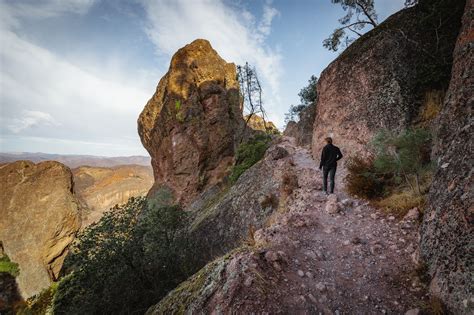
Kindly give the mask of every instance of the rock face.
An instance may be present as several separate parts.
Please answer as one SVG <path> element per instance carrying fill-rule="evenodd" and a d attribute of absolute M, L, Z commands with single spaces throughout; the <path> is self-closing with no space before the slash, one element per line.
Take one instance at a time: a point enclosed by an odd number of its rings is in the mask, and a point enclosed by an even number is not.
<path fill-rule="evenodd" d="M 130 197 L 146 196 L 154 181 L 151 167 L 136 165 L 123 165 L 110 168 L 85 166 L 73 169 L 74 180 L 75 184 L 75 192 L 78 198 L 88 210 L 83 213 L 82 224 L 83 228 L 94 222 L 98 221 L 102 217 L 103 213 L 115 205 L 126 203 Z"/>
<path fill-rule="evenodd" d="M 284 135 L 296 138 L 296 144 L 300 146 L 306 146 L 311 145 L 313 133 L 313 124 L 315 119 L 316 107 L 316 103 L 312 103 L 302 110 L 299 116 L 299 121 L 297 122 L 290 121 L 287 126 L 284 132 Z"/>
<path fill-rule="evenodd" d="M 334 138 L 334 142 L 346 156 L 353 155 L 365 155 L 369 152 L 367 144 L 379 129 L 384 128 L 394 131 L 399 131 L 412 125 L 417 121 L 422 110 L 424 92 L 436 87 L 441 82 L 448 82 L 449 76 L 451 54 L 459 28 L 460 19 L 462 12 L 461 1 L 450 2 L 450 8 L 440 11 L 440 20 L 450 20 L 436 31 L 444 37 L 438 48 L 432 46 L 437 44 L 435 31 L 425 25 L 432 1 L 420 1 L 419 5 L 399 12 L 390 17 L 376 28 L 360 38 L 349 47 L 323 71 L 317 85 L 318 99 L 313 130 L 312 149 L 314 158 L 319 160 L 325 137 L 330 136 Z M 447 64 L 440 66 L 438 61 L 445 57 Z M 439 58 L 432 54 L 441 54 Z M 440 73 L 434 73 L 434 67 Z"/>
<path fill-rule="evenodd" d="M 250 230 L 260 228 L 269 216 L 278 209 L 282 194 L 282 184 L 284 173 L 290 169 L 288 153 L 285 149 L 286 145 L 283 143 L 269 148 L 263 160 L 259 162 L 243 173 L 232 187 L 224 186 L 219 190 L 216 186 L 204 193 L 185 209 L 193 216 L 192 223 L 189 227 L 187 233 L 194 239 L 199 240 L 196 251 L 197 264 L 202 266 L 213 258 L 226 253 L 240 245 L 247 237 Z M 274 152 L 282 150 L 287 154 L 276 154 Z"/>
<path fill-rule="evenodd" d="M 173 190 L 178 201 L 186 204 L 201 191 L 217 183 L 227 174 L 232 163 L 239 131 L 243 126 L 242 111 L 235 65 L 222 59 L 206 40 L 199 39 L 182 48 L 173 56 L 168 73 L 159 82 L 156 92 L 146 105 L 138 120 L 138 131 L 144 146 L 151 155 L 156 187 L 165 185 Z"/>
<path fill-rule="evenodd" d="M 449 89 L 446 96 L 445 103 L 439 118 L 434 155 L 438 157 L 438 167 L 429 194 L 428 208 L 425 213 L 421 231 L 421 255 L 428 265 L 432 280 L 430 288 L 432 292 L 443 300 L 454 314 L 471 314 L 474 310 L 473 282 L 474 274 L 473 254 L 474 242 L 474 210 L 472 202 L 474 197 L 473 180 L 473 169 L 472 165 L 474 124 L 472 113 L 474 101 L 474 51 L 473 47 L 474 35 L 473 31 L 474 1 L 467 1 L 463 21 L 463 25 L 454 50 L 454 61 Z"/>
<path fill-rule="evenodd" d="M 0 166 L 0 182 L 2 188 L 0 194 L 0 239 L 3 244 L 5 252 L 12 261 L 19 264 L 20 273 L 17 279 L 21 295 L 26 298 L 38 293 L 57 278 L 67 251 L 68 246 L 74 238 L 81 225 L 79 204 L 73 193 L 73 180 L 71 171 L 65 166 L 57 162 L 52 161 L 35 164 L 28 161 L 20 161 Z"/>
<path fill-rule="evenodd" d="M 279 132 L 278 128 L 275 126 L 273 122 L 269 121 L 264 121 L 262 117 L 260 115 L 256 115 L 254 114 L 248 120 L 249 116 L 250 115 L 245 115 L 244 119 L 247 123 L 248 127 L 249 127 L 254 130 L 261 131 L 273 134 L 278 134 Z"/>

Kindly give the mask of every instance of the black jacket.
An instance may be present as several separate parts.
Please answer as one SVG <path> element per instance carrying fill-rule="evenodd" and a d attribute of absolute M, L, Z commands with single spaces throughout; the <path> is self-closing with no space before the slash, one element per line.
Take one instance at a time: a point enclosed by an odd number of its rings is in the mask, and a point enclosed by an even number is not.
<path fill-rule="evenodd" d="M 328 144 L 323 148 L 321 156 L 320 169 L 324 166 L 325 167 L 336 167 L 337 165 L 337 161 L 341 159 L 343 156 L 339 148 L 331 144 Z"/>

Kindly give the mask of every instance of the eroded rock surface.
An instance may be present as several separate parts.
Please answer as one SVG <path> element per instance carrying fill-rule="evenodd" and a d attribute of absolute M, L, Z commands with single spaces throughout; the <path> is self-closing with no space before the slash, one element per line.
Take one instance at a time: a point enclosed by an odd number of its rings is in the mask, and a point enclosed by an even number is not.
<path fill-rule="evenodd" d="M 432 1 L 420 1 L 419 5 L 394 14 L 376 28 L 360 38 L 349 47 L 323 71 L 317 85 L 318 99 L 313 129 L 312 150 L 313 157 L 319 161 L 321 149 L 325 145 L 324 138 L 330 136 L 334 138 L 334 143 L 341 148 L 343 154 L 365 156 L 369 151 L 368 143 L 379 129 L 384 128 L 394 131 L 400 131 L 413 125 L 419 118 L 422 108 L 424 93 L 428 90 L 449 81 L 451 54 L 459 29 L 462 12 L 462 1 L 449 2 L 452 7 L 440 11 L 440 20 L 450 20 L 436 30 L 438 35 L 442 33 L 443 40 L 436 47 L 436 34 L 429 26 L 425 25 Z M 439 66 L 438 61 L 444 58 L 446 62 L 444 66 Z M 433 53 L 443 55 L 443 57 L 433 57 Z"/>
<path fill-rule="evenodd" d="M 430 273 L 433 278 L 431 284 L 431 291 L 445 302 L 454 314 L 472 314 L 474 310 L 474 255 L 472 251 L 474 247 L 474 211 L 473 204 L 474 196 L 473 173 L 473 145 L 474 123 L 472 112 L 474 101 L 474 31 L 473 27 L 474 9 L 474 1 L 467 1 L 463 21 L 463 26 L 457 41 L 454 53 L 454 62 L 450 84 L 446 97 L 444 107 L 439 117 L 434 156 L 438 158 L 437 162 L 438 166 L 429 194 L 428 208 L 425 213 L 421 233 L 421 249 L 422 257 L 428 264 Z"/>
<path fill-rule="evenodd" d="M 310 104 L 300 112 L 298 122 L 291 121 L 288 123 L 284 132 L 284 135 L 295 138 L 296 144 L 300 146 L 310 146 L 312 141 L 313 131 L 313 124 L 315 119 L 316 107 L 316 101 L 315 103 Z"/>
<path fill-rule="evenodd" d="M 178 50 L 173 57 L 167 74 L 160 80 L 156 92 L 146 105 L 138 120 L 138 129 L 143 145 L 151 155 L 156 187 L 165 185 L 172 189 L 178 201 L 186 204 L 201 192 L 217 183 L 229 173 L 239 135 L 239 131 L 243 126 L 242 110 L 239 99 L 239 85 L 236 79 L 236 66 L 232 63 L 228 63 L 222 59 L 206 40 L 198 39 Z"/>
<path fill-rule="evenodd" d="M 117 204 L 123 204 L 127 202 L 130 197 L 146 196 L 154 181 L 151 167 L 136 165 L 123 165 L 109 168 L 84 166 L 72 170 L 74 175 L 75 188 L 75 192 L 78 198 L 88 210 L 83 212 L 82 227 L 83 228 L 100 219 L 105 211 Z"/>
<path fill-rule="evenodd" d="M 0 166 L 0 183 L 2 188 L 0 192 L 0 239 L 3 244 L 4 250 L 11 260 L 19 264 L 20 273 L 17 279 L 21 295 L 26 298 L 38 293 L 57 278 L 67 251 L 68 246 L 74 238 L 81 225 L 80 208 L 77 200 L 73 193 L 73 180 L 71 170 L 60 163 L 51 161 L 35 164 L 28 161 L 20 161 Z"/>

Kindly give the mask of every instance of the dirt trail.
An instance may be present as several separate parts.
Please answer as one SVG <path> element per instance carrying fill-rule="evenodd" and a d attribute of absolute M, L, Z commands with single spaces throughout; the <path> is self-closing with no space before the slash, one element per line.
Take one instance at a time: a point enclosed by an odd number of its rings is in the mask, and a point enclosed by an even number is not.
<path fill-rule="evenodd" d="M 255 312 L 317 314 L 403 314 L 410 309 L 419 308 L 426 298 L 425 290 L 415 275 L 415 266 L 411 257 L 416 251 L 416 236 L 417 226 L 415 220 L 400 220 L 380 213 L 362 201 L 347 197 L 341 190 L 341 182 L 336 188 L 337 201 L 321 192 L 321 174 L 307 149 L 294 146 L 291 138 L 285 138 L 281 145 L 290 152 L 294 172 L 297 176 L 299 185 L 287 202 L 285 212 L 278 217 L 272 225 L 256 232 L 257 243 L 268 244 L 258 254 L 274 268 L 259 267 L 260 276 L 265 283 L 262 287 L 266 298 L 261 300 L 261 292 L 253 294 L 251 288 L 244 290 L 234 298 L 232 310 L 251 310 Z"/>

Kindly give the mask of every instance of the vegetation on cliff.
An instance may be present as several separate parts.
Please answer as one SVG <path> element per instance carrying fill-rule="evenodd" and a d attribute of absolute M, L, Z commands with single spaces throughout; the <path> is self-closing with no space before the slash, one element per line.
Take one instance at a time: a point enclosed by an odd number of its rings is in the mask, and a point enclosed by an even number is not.
<path fill-rule="evenodd" d="M 240 176 L 248 169 L 256 163 L 263 158 L 264 155 L 270 144 L 271 138 L 268 134 L 261 134 L 255 136 L 247 141 L 241 144 L 240 145 L 237 151 L 235 164 L 232 169 L 232 172 L 230 176 L 230 182 L 235 183 Z"/>
<path fill-rule="evenodd" d="M 432 164 L 430 159 L 431 141 L 431 133 L 424 129 L 410 129 L 397 134 L 386 130 L 382 130 L 374 136 L 371 144 L 373 153 L 372 158 L 351 157 L 347 165 L 348 172 L 347 181 L 347 188 L 350 193 L 364 198 L 377 200 L 376 204 L 402 215 L 415 206 L 422 208 L 424 201 L 424 196 L 427 192 L 431 178 Z"/>
<path fill-rule="evenodd" d="M 81 233 L 73 245 L 65 263 L 66 274 L 60 282 L 54 300 L 54 312 L 61 314 L 99 314 L 108 313 L 121 314 L 135 312 L 141 312 L 190 275 L 194 270 L 188 267 L 191 261 L 192 244 L 180 230 L 187 224 L 186 214 L 177 206 L 162 202 L 170 199 L 162 196 L 168 192 L 156 193 L 157 199 L 148 203 L 145 198 L 131 198 L 126 205 L 113 208 L 105 214 L 99 222 L 88 227 Z"/>

